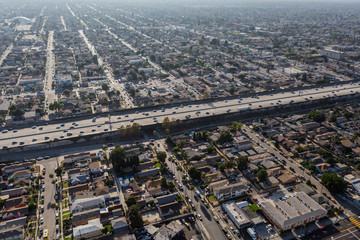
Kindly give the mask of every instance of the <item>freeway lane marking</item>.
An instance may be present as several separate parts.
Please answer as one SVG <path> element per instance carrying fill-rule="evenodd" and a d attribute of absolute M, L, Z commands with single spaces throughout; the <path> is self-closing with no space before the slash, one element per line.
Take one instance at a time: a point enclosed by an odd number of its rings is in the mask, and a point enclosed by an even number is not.
<path fill-rule="evenodd" d="M 340 231 L 340 233 L 347 231 L 351 229 L 356 228 L 356 226 L 351 226 L 353 227 L 350 227 L 346 229 Z"/>

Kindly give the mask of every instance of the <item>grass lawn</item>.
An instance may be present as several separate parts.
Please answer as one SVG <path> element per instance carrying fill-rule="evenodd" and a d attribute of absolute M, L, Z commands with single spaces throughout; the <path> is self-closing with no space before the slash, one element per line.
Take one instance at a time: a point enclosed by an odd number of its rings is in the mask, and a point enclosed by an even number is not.
<path fill-rule="evenodd" d="M 69 185 L 68 181 L 64 182 L 63 183 L 63 187 L 64 189 L 69 187 Z"/>
<path fill-rule="evenodd" d="M 66 214 L 64 214 L 63 216 L 63 220 L 64 219 L 70 218 L 70 213 Z"/>
<path fill-rule="evenodd" d="M 157 168 L 160 168 L 161 166 L 161 162 L 160 164 L 159 162 L 155 164 L 156 169 Z"/>
<path fill-rule="evenodd" d="M 65 210 L 67 211 L 63 211 L 63 215 L 64 214 L 70 213 L 70 210 Z"/>
<path fill-rule="evenodd" d="M 249 211 L 255 212 L 261 209 L 256 203 L 253 204 L 248 206 L 248 208 L 251 210 Z"/>
<path fill-rule="evenodd" d="M 209 201 L 212 203 L 217 201 L 217 198 L 213 195 L 212 195 L 208 197 Z"/>

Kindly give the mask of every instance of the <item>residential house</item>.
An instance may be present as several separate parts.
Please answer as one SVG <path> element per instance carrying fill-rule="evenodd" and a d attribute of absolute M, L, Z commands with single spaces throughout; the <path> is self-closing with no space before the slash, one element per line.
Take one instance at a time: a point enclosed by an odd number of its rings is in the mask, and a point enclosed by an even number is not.
<path fill-rule="evenodd" d="M 129 228 L 127 227 L 129 227 L 125 217 L 122 217 L 118 218 L 111 220 L 111 224 L 114 230 L 125 230 Z"/>
<path fill-rule="evenodd" d="M 70 209 L 73 214 L 79 212 L 96 208 L 102 208 L 107 206 L 105 204 L 106 200 L 106 196 L 104 195 L 100 195 L 102 196 L 95 196 L 91 198 L 77 199 L 74 201 L 73 201 L 71 206 Z"/>
<path fill-rule="evenodd" d="M 100 161 L 94 161 L 96 162 L 91 162 L 89 165 L 89 169 L 91 173 L 91 174 L 95 175 L 99 175 L 101 171 L 101 165 Z"/>
<path fill-rule="evenodd" d="M 9 228 L 1 230 L 0 231 L 0 239 L 5 240 L 21 240 L 25 239 L 24 236 L 24 228 L 23 226 L 19 226 L 15 228 Z"/>
<path fill-rule="evenodd" d="M 150 169 L 135 173 L 137 174 L 135 175 L 139 178 L 145 178 L 154 176 L 158 174 L 159 174 L 159 168 L 152 168 L 154 169 Z"/>
<path fill-rule="evenodd" d="M 81 184 L 88 183 L 90 181 L 90 177 L 87 175 L 82 175 L 74 174 L 72 175 L 70 176 L 72 177 L 69 177 L 68 181 L 71 186 L 75 186 Z"/>
<path fill-rule="evenodd" d="M 10 178 L 18 179 L 19 178 L 30 178 L 32 174 L 30 170 L 26 169 L 25 170 L 21 170 L 14 172 L 10 175 Z"/>
<path fill-rule="evenodd" d="M 94 208 L 96 209 L 90 209 L 85 211 L 77 212 L 72 215 L 72 223 L 73 227 L 75 227 L 81 225 L 87 224 L 89 220 L 100 218 L 100 209 L 98 208 Z"/>
<path fill-rule="evenodd" d="M 87 222 L 89 223 L 85 225 L 76 226 L 78 227 L 73 228 L 73 239 L 76 240 L 85 239 L 89 239 L 97 237 L 101 235 L 102 235 L 102 231 L 103 226 L 101 223 L 99 218 L 96 218 L 98 219 L 94 219 Z"/>
<path fill-rule="evenodd" d="M 249 185 L 242 182 L 240 182 L 238 183 L 232 184 L 225 186 L 220 187 L 213 189 L 213 192 L 216 197 L 218 200 L 219 201 L 223 201 L 234 198 L 242 196 L 245 196 L 247 191 L 249 190 Z"/>
<path fill-rule="evenodd" d="M 33 166 L 33 163 L 31 162 L 26 162 L 18 164 L 13 164 L 7 165 L 2 168 L 2 171 L 3 175 L 8 176 L 17 171 L 24 170 L 29 168 Z"/>
<path fill-rule="evenodd" d="M 154 233 L 153 238 L 155 240 L 169 240 L 178 239 L 178 235 L 179 237 L 183 232 L 184 225 L 178 220 L 176 220 L 171 222 L 166 225 L 163 225 Z"/>
<path fill-rule="evenodd" d="M 69 187 L 68 190 L 70 196 L 76 194 L 84 192 L 87 192 L 89 189 L 89 187 L 87 183 L 83 184 L 81 184 L 74 186 Z"/>

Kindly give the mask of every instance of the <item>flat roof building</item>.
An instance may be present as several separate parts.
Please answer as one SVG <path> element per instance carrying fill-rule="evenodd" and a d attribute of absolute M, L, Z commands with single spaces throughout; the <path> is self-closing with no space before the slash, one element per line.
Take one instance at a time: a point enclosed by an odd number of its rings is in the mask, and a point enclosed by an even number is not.
<path fill-rule="evenodd" d="M 251 221 L 249 220 L 245 214 L 239 207 L 235 202 L 236 201 L 231 201 L 223 204 L 222 206 L 224 210 L 227 214 L 228 216 L 237 228 L 242 229 L 250 226 L 251 225 Z"/>
<path fill-rule="evenodd" d="M 305 193 L 303 192 L 298 192 L 293 196 L 284 201 L 280 200 L 275 202 L 266 201 L 261 203 L 260 204 L 265 215 L 272 221 L 274 225 L 283 230 L 288 230 L 307 223 L 321 218 L 326 216 L 328 212 L 324 208 Z"/>

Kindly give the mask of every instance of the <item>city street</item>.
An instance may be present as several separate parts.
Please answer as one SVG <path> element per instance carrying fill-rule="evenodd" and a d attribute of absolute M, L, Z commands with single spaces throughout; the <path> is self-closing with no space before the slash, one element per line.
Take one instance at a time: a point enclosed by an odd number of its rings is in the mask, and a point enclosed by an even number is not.
<path fill-rule="evenodd" d="M 197 217 L 196 221 L 201 230 L 204 231 L 204 235 L 214 240 L 221 240 L 221 239 L 225 240 L 226 238 L 219 225 L 214 219 L 212 212 L 200 201 L 199 197 L 196 197 L 195 190 L 190 190 L 185 184 L 183 187 L 183 192 L 192 202 L 195 206 L 194 215 L 199 214 L 203 217 L 201 222 Z M 178 170 L 176 164 L 169 161 L 169 157 L 170 153 L 165 150 L 164 144 L 165 144 L 163 140 L 154 141 L 156 146 L 158 146 L 159 151 L 163 151 L 167 152 L 167 158 L 166 162 L 169 169 L 171 169 L 175 176 L 177 181 L 182 185 L 182 177 L 184 173 Z"/>
<path fill-rule="evenodd" d="M 43 229 L 48 229 L 49 240 L 50 239 L 56 238 L 56 209 L 51 208 L 51 203 L 55 203 L 56 202 L 54 198 L 54 197 L 56 190 L 55 184 L 52 183 L 52 181 L 55 177 L 50 179 L 49 174 L 51 173 L 55 175 L 54 171 L 57 166 L 57 158 L 49 158 L 51 159 L 40 161 L 39 163 L 43 165 L 46 169 L 45 180 L 44 202 L 43 206 L 44 208 L 44 212 L 42 215 L 44 219 L 44 223 L 42 226 Z"/>

